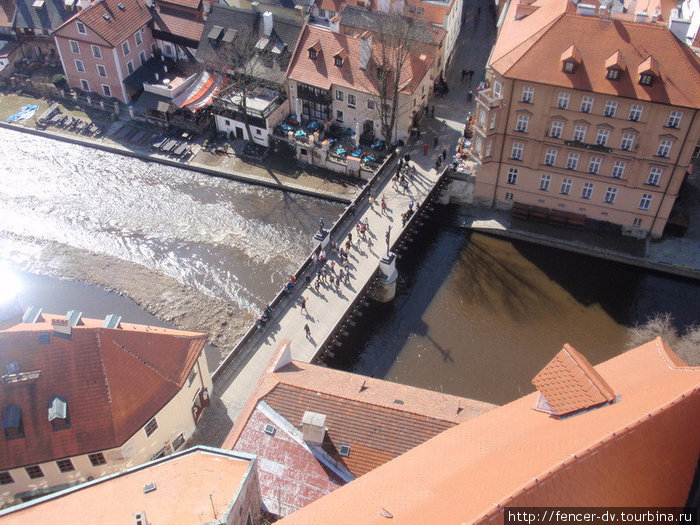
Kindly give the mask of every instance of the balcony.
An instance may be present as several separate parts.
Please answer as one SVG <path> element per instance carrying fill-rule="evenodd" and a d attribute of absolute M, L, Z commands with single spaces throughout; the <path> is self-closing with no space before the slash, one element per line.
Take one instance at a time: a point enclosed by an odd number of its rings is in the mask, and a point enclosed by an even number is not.
<path fill-rule="evenodd" d="M 606 146 L 599 145 L 586 143 L 580 141 L 566 140 L 563 142 L 566 146 L 578 148 L 587 150 L 608 153 L 612 153 L 613 149 Z"/>

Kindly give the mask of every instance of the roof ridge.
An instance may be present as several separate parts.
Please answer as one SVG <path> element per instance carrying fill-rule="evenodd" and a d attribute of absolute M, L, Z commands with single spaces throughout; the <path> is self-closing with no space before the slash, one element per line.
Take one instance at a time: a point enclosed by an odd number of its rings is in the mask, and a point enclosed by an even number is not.
<path fill-rule="evenodd" d="M 107 402 L 110 407 L 108 411 L 111 424 L 110 427 L 113 442 L 117 442 L 116 421 L 115 423 L 114 412 L 111 406 L 112 402 L 111 388 L 102 353 L 101 336 L 102 330 L 94 328 L 98 350 L 97 354 L 98 354 L 107 392 Z"/>

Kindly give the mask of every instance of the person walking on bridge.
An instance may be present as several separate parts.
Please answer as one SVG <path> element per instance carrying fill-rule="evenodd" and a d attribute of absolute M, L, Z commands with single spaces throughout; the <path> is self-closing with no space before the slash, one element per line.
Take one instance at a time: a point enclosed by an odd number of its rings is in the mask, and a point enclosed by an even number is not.
<path fill-rule="evenodd" d="M 307 315 L 309 313 L 307 307 L 307 301 L 306 297 L 302 296 L 300 302 L 300 311 L 302 312 L 306 311 Z"/>
<path fill-rule="evenodd" d="M 303 330 L 304 328 L 305 335 L 307 339 L 311 339 L 311 330 L 308 324 L 309 323 L 305 324 Z"/>

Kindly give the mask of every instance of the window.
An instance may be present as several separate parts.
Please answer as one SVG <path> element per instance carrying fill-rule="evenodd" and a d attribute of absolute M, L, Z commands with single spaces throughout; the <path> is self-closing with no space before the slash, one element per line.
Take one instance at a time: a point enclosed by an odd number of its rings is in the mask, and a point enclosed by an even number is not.
<path fill-rule="evenodd" d="M 576 170 L 578 165 L 579 158 L 579 154 L 577 153 L 569 153 L 567 160 L 566 167 L 567 169 L 572 170 Z"/>
<path fill-rule="evenodd" d="M 652 195 L 644 193 L 641 198 L 640 201 L 639 208 L 643 210 L 649 210 L 652 199 Z"/>
<path fill-rule="evenodd" d="M 650 170 L 646 184 L 649 185 L 658 186 L 660 182 L 661 176 L 663 172 L 663 168 L 653 167 Z"/>
<path fill-rule="evenodd" d="M 341 101 L 345 100 L 344 99 L 344 92 L 340 90 L 336 90 L 336 100 Z"/>
<path fill-rule="evenodd" d="M 14 483 L 14 479 L 13 478 L 9 472 L 0 472 L 0 485 L 5 485 Z"/>
<path fill-rule="evenodd" d="M 349 456 L 350 450 L 350 446 L 348 445 L 341 445 L 339 451 L 339 455 L 345 457 Z"/>
<path fill-rule="evenodd" d="M 486 123 L 486 111 L 482 109 L 480 109 L 478 115 L 478 125 L 480 128 L 484 128 Z"/>
<path fill-rule="evenodd" d="M 605 105 L 604 114 L 607 117 L 614 117 L 616 113 L 618 105 L 617 101 L 612 101 L 608 100 Z"/>
<path fill-rule="evenodd" d="M 256 128 L 255 131 L 255 133 L 257 136 L 261 136 L 262 133 L 261 130 Z"/>
<path fill-rule="evenodd" d="M 516 168 L 510 168 L 508 172 L 507 179 L 507 183 L 513 185 L 517 184 L 518 174 L 518 169 Z"/>
<path fill-rule="evenodd" d="M 101 78 L 102 77 L 106 78 L 107 76 L 106 70 L 104 66 L 100 64 L 98 64 L 97 67 L 98 74 Z M 132 66 L 130 73 L 133 72 L 133 63 Z M 131 64 L 131 62 L 128 63 Z"/>
<path fill-rule="evenodd" d="M 173 48 L 170 44 L 166 43 L 165 46 L 165 54 L 169 56 L 173 56 L 174 54 Z M 154 46 L 155 48 L 155 43 Z"/>
<path fill-rule="evenodd" d="M 573 137 L 572 137 L 574 141 L 583 142 L 585 141 L 585 137 L 586 131 L 587 129 L 585 125 L 576 125 L 574 131 Z"/>
<path fill-rule="evenodd" d="M 145 51 L 142 51 L 139 53 L 140 65 L 143 65 L 146 61 L 146 55 Z"/>
<path fill-rule="evenodd" d="M 92 466 L 98 466 L 106 464 L 106 461 L 104 456 L 103 453 L 93 453 L 95 454 L 90 454 L 89 453 L 88 458 L 90 461 Z"/>
<path fill-rule="evenodd" d="M 540 183 L 539 185 L 539 189 L 543 191 L 549 191 L 551 179 L 551 175 L 543 174 L 541 177 Z"/>
<path fill-rule="evenodd" d="M 78 33 L 83 34 L 83 35 L 87 34 L 86 27 L 83 22 L 77 21 L 76 24 Z"/>
<path fill-rule="evenodd" d="M 643 106 L 636 104 L 635 104 L 631 106 L 631 107 L 629 115 L 629 120 L 634 121 L 639 121 L 641 118 L 643 110 Z"/>
<path fill-rule="evenodd" d="M 598 145 L 602 146 L 606 146 L 610 133 L 610 131 L 606 129 L 599 129 L 597 133 L 595 144 Z"/>
<path fill-rule="evenodd" d="M 133 61 L 128 61 L 127 64 L 127 70 L 129 75 L 133 73 L 135 69 L 134 66 Z"/>
<path fill-rule="evenodd" d="M 484 157 L 490 157 L 492 154 L 492 141 L 488 140 L 486 144 Z"/>
<path fill-rule="evenodd" d="M 184 434 L 181 433 L 173 440 L 172 445 L 174 451 L 177 451 L 185 442 Z"/>
<path fill-rule="evenodd" d="M 155 417 L 148 422 L 144 428 L 147 437 L 150 437 L 155 431 L 158 427 L 158 425 Z"/>
<path fill-rule="evenodd" d="M 349 92 L 347 99 L 347 103 L 349 107 L 356 107 L 356 97 L 354 94 L 350 94 Z"/>
<path fill-rule="evenodd" d="M 477 156 L 481 156 L 483 142 L 481 137 L 477 135 L 474 144 L 474 151 Z"/>
<path fill-rule="evenodd" d="M 101 59 L 102 57 L 101 49 L 97 46 L 96 45 L 92 45 L 91 48 L 93 57 L 97 59 Z"/>
<path fill-rule="evenodd" d="M 529 86 L 525 86 L 522 90 L 521 102 L 529 103 L 533 103 L 534 95 L 534 88 Z"/>
<path fill-rule="evenodd" d="M 37 465 L 33 465 L 35 466 L 31 466 L 24 468 L 27 473 L 30 479 L 36 479 L 44 477 L 44 475 L 42 469 Z"/>
<path fill-rule="evenodd" d="M 130 52 L 128 41 L 126 41 L 122 43 L 122 48 L 124 56 L 127 56 Z"/>
<path fill-rule="evenodd" d="M 334 65 L 337 67 L 342 67 L 343 65 L 343 60 L 342 56 L 337 56 L 337 54 L 334 58 Z"/>
<path fill-rule="evenodd" d="M 625 133 L 622 137 L 620 147 L 621 150 L 631 150 L 633 146 L 635 135 L 630 133 Z"/>
<path fill-rule="evenodd" d="M 557 150 L 553 149 L 547 149 L 545 155 L 544 160 L 544 164 L 550 166 L 554 165 L 556 160 L 557 154 Z"/>
<path fill-rule="evenodd" d="M 505 200 L 508 201 L 512 201 L 514 198 L 514 194 L 509 192 L 506 192 L 505 195 Z"/>
<path fill-rule="evenodd" d="M 111 89 L 108 85 L 102 84 L 102 88 L 104 96 L 109 97 L 113 96 L 112 95 L 111 93 Z"/>
<path fill-rule="evenodd" d="M 642 219 L 640 218 L 635 218 L 633 221 L 633 227 L 641 227 L 642 225 Z"/>
<path fill-rule="evenodd" d="M 566 178 L 562 180 L 562 182 L 560 192 L 561 194 L 565 195 L 569 195 L 571 191 L 572 187 L 572 179 L 568 179 Z"/>
<path fill-rule="evenodd" d="M 502 85 L 499 81 L 495 81 L 494 84 L 494 98 L 496 99 L 500 99 L 502 94 Z"/>
<path fill-rule="evenodd" d="M 670 115 L 668 120 L 667 127 L 674 128 L 679 128 L 682 116 L 682 112 L 676 111 L 671 111 Z"/>
<path fill-rule="evenodd" d="M 551 125 L 550 132 L 550 137 L 555 138 L 561 138 L 562 133 L 563 129 L 564 123 L 560 121 L 553 121 Z"/>
<path fill-rule="evenodd" d="M 489 129 L 494 129 L 496 125 L 497 112 L 493 112 L 490 117 L 489 124 Z"/>
<path fill-rule="evenodd" d="M 513 143 L 512 148 L 511 155 L 511 159 L 518 160 L 522 160 L 522 157 L 524 148 L 523 144 L 519 143 Z"/>
<path fill-rule="evenodd" d="M 671 147 L 673 143 L 671 140 L 669 140 L 663 139 L 665 140 L 661 140 L 657 151 L 657 156 L 662 157 L 668 157 L 670 153 Z"/>
<path fill-rule="evenodd" d="M 370 99 L 367 99 L 367 109 L 372 110 L 374 110 L 376 107 L 374 100 Z"/>
<path fill-rule="evenodd" d="M 566 73 L 574 73 L 576 65 L 574 61 L 569 60 L 569 61 L 564 62 L 563 67 L 563 71 Z"/>
<path fill-rule="evenodd" d="M 609 68 L 607 71 L 606 79 L 615 81 L 619 80 L 620 74 L 620 69 L 616 68 Z"/>
<path fill-rule="evenodd" d="M 196 367 L 193 367 L 188 377 L 188 386 L 191 386 L 193 382 L 197 375 L 197 371 Z"/>
<path fill-rule="evenodd" d="M 588 172 L 592 174 L 598 174 L 600 169 L 601 163 L 601 158 L 597 157 L 591 157 L 590 161 L 589 162 Z"/>
<path fill-rule="evenodd" d="M 72 53 L 79 54 L 80 54 L 80 48 L 78 42 L 74 41 L 70 40 L 72 41 L 69 41 Z"/>
<path fill-rule="evenodd" d="M 622 178 L 624 174 L 626 167 L 626 163 L 622 161 L 615 161 L 612 171 L 612 177 L 615 178 Z"/>
<path fill-rule="evenodd" d="M 648 73 L 645 73 L 640 75 L 639 82 L 640 85 L 648 86 L 652 85 L 653 81 L 653 75 Z"/>
<path fill-rule="evenodd" d="M 75 61 L 76 70 L 79 72 L 85 72 L 85 69 L 83 61 L 79 60 L 75 60 L 74 63 Z"/>
<path fill-rule="evenodd" d="M 580 111 L 586 113 L 590 113 L 592 110 L 594 99 L 593 97 L 585 96 L 584 95 L 581 102 Z"/>
<path fill-rule="evenodd" d="M 344 117 L 343 112 L 344 111 L 338 110 L 336 112 L 336 120 L 339 122 L 343 122 Z"/>
<path fill-rule="evenodd" d="M 56 463 L 61 473 L 71 472 L 75 470 L 75 469 L 70 459 L 65 459 L 61 460 L 57 460 Z"/>
<path fill-rule="evenodd" d="M 18 404 L 9 404 L 2 409 L 2 426 L 4 430 L 5 439 L 9 440 L 14 439 L 23 438 L 24 434 L 21 409 Z"/>
<path fill-rule="evenodd" d="M 605 194 L 604 201 L 606 203 L 612 204 L 615 202 L 617 191 L 617 189 L 612 187 L 608 187 Z"/>
<path fill-rule="evenodd" d="M 521 132 L 527 132 L 529 123 L 529 116 L 525 115 L 518 115 L 517 120 L 516 131 Z"/>
<path fill-rule="evenodd" d="M 582 191 L 581 198 L 586 199 L 591 199 L 594 185 L 592 184 L 594 183 L 584 183 Z"/>
<path fill-rule="evenodd" d="M 80 79 L 81 87 L 84 91 L 88 92 L 90 91 L 90 87 L 88 81 L 84 79 Z"/>
<path fill-rule="evenodd" d="M 135 41 L 137 46 L 141 45 L 143 41 L 141 35 L 140 31 L 139 31 L 134 34 Z"/>
<path fill-rule="evenodd" d="M 564 92 L 560 92 L 558 95 L 557 104 L 557 108 L 564 109 L 568 109 L 570 100 L 570 94 Z"/>

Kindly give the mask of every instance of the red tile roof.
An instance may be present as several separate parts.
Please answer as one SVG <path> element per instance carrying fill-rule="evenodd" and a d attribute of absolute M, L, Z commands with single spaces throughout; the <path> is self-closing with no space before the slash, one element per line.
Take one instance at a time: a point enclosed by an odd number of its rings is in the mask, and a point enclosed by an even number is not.
<path fill-rule="evenodd" d="M 103 328 L 101 320 L 83 319 L 84 324 L 73 327 L 71 338 L 67 339 L 55 335 L 50 321 L 66 317 L 43 314 L 44 323 L 20 324 L 0 332 L 0 364 L 3 368 L 16 360 L 22 371 L 41 371 L 37 380 L 12 383 L 0 382 L 0 403 L 3 408 L 10 404 L 17 404 L 21 410 L 25 438 L 6 440 L 4 434 L 0 435 L 0 471 L 108 449 L 120 446 L 137 431 L 179 391 L 200 354 L 208 336 L 204 334 L 122 323 L 122 328 L 114 329 Z M 53 432 L 47 417 L 47 405 L 56 394 L 67 400 L 70 429 Z M 49 344 L 39 343 L 40 334 L 49 334 Z"/>
<path fill-rule="evenodd" d="M 169 5 L 188 8 L 189 9 L 193 9 L 198 10 L 202 4 L 202 0 L 159 0 L 158 3 L 159 6 L 165 5 Z"/>
<path fill-rule="evenodd" d="M 612 402 L 616 397 L 611 388 L 583 355 L 567 343 L 549 364 L 533 379 L 532 383 L 542 395 L 546 401 L 547 406 L 545 410 L 557 416 L 561 416 L 608 402 Z"/>
<path fill-rule="evenodd" d="M 662 24 L 634 22 L 611 18 L 577 15 L 573 4 L 567 0 L 537 0 L 531 5 L 538 8 L 532 13 L 516 21 L 517 2 L 512 2 L 493 51 L 490 65 L 504 76 L 539 83 L 700 109 L 700 59 Z M 658 66 L 659 78 L 650 86 L 639 85 L 638 67 L 651 57 Z M 618 81 L 606 79 L 606 62 L 616 51 L 620 52 L 626 68 Z M 581 65 L 572 73 L 564 73 L 560 57 L 573 44 L 581 56 Z"/>
<path fill-rule="evenodd" d="M 84 9 L 56 30 L 56 34 L 60 37 L 61 28 L 72 21 L 79 20 L 98 35 L 111 45 L 115 47 L 119 45 L 152 19 L 149 9 L 139 0 L 103 0 L 93 2 L 90 6 Z M 119 8 L 120 3 L 125 9 Z"/>
<path fill-rule="evenodd" d="M 288 69 L 288 78 L 327 90 L 333 85 L 354 89 L 359 91 L 376 93 L 377 78 L 376 74 L 377 62 L 376 58 L 371 59 L 370 64 L 365 70 L 360 69 L 360 38 L 332 32 L 322 28 L 306 25 L 301 34 Z M 418 56 L 411 54 L 405 64 L 400 79 L 400 91 L 404 93 L 412 93 L 427 74 L 433 59 L 424 55 Z M 348 53 L 348 59 L 344 60 L 342 67 L 335 66 L 334 56 L 343 49 Z M 310 59 L 308 49 L 317 44 L 321 47 L 315 60 Z M 373 44 L 373 57 L 379 56 L 378 43 Z"/>
<path fill-rule="evenodd" d="M 620 397 L 615 403 L 559 420 L 531 409 L 537 392 L 458 425 L 287 517 L 280 523 L 321 523 L 348 524 L 387 523 L 380 513 L 386 509 L 398 523 L 504 523 L 504 506 L 594 506 L 598 507 L 653 506 L 683 506 L 687 500 L 700 452 L 700 367 L 687 367 L 659 338 L 596 366 L 597 372 L 608 380 Z"/>
<path fill-rule="evenodd" d="M 191 17 L 193 16 L 177 13 L 172 10 L 166 11 L 162 9 L 158 8 L 154 14 L 154 29 L 161 31 L 177 36 L 198 42 L 204 29 L 205 23 L 200 20 Z"/>
<path fill-rule="evenodd" d="M 9 0 L 0 2 L 0 27 L 12 27 L 13 24 L 14 14 L 16 10 L 16 4 L 14 0 Z"/>

